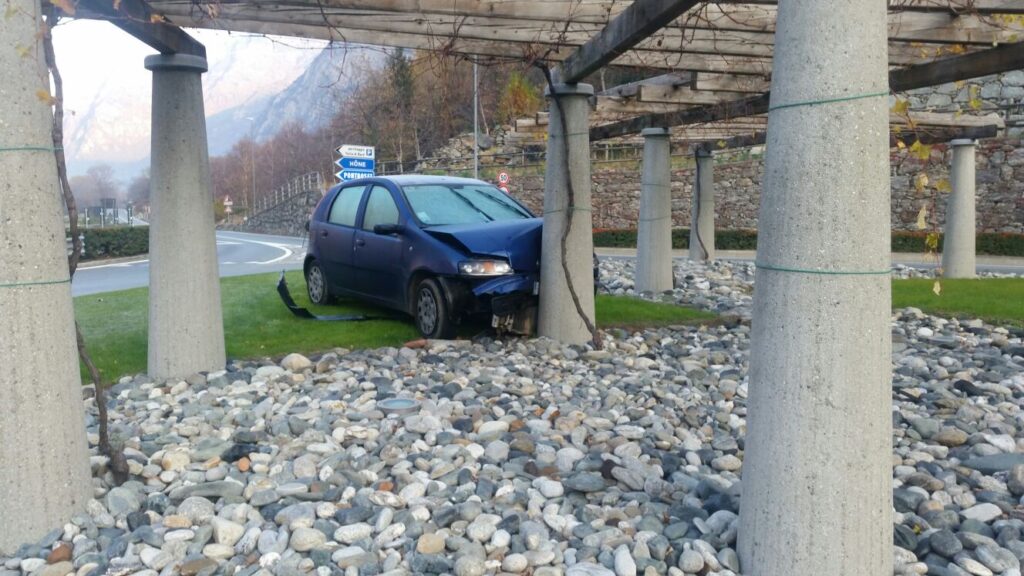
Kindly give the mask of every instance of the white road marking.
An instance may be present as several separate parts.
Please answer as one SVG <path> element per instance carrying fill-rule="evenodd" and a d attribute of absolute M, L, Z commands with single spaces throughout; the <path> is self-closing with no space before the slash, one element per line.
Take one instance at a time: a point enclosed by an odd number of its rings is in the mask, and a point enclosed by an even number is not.
<path fill-rule="evenodd" d="M 253 261 L 247 262 L 247 264 L 256 265 L 267 265 L 276 263 L 291 257 L 294 253 L 289 245 L 237 238 L 236 239 L 242 242 L 267 246 L 282 250 L 283 254 L 270 260 L 264 261 Z"/>
<path fill-rule="evenodd" d="M 104 264 L 80 267 L 78 271 L 83 271 L 95 269 L 108 268 L 114 267 L 125 268 L 140 264 L 150 262 L 147 258 L 142 260 Z"/>

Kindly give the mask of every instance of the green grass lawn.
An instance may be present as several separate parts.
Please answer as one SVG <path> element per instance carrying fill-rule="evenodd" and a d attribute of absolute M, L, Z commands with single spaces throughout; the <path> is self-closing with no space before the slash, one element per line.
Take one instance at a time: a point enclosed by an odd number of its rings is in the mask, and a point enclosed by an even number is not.
<path fill-rule="evenodd" d="M 652 302 L 635 298 L 601 294 L 597 296 L 595 304 L 598 325 L 603 328 L 619 327 L 626 328 L 652 327 L 685 324 L 713 319 L 717 316 L 710 312 L 669 304 Z"/>
<path fill-rule="evenodd" d="M 994 324 L 1010 324 L 1024 327 L 1024 278 L 998 279 L 941 279 L 941 295 L 934 294 L 932 288 L 935 280 L 923 279 L 893 280 L 893 308 L 916 307 L 925 312 L 948 317 L 971 318 L 980 318 Z"/>
<path fill-rule="evenodd" d="M 279 273 L 221 278 L 222 301 L 226 345 L 228 358 L 246 359 L 279 356 L 293 352 L 311 354 L 337 348 L 367 348 L 398 345 L 420 337 L 410 318 L 359 322 L 320 322 L 295 318 L 284 305 L 275 291 Z M 75 301 L 76 316 L 81 325 L 88 348 L 105 379 L 109 380 L 145 371 L 148 317 L 148 288 L 77 297 Z M 632 327 L 677 324 L 714 318 L 712 314 L 672 305 L 647 302 L 631 298 L 601 295 L 596 304 L 599 325 L 603 327 Z M 286 274 L 291 293 L 298 304 L 318 314 L 366 313 L 372 315 L 391 315 L 388 311 L 347 300 L 335 306 L 321 307 L 311 305 L 305 292 L 305 283 L 300 272 L 294 271 Z M 486 328 L 482 326 L 466 326 L 460 332 L 462 336 L 470 336 Z"/>

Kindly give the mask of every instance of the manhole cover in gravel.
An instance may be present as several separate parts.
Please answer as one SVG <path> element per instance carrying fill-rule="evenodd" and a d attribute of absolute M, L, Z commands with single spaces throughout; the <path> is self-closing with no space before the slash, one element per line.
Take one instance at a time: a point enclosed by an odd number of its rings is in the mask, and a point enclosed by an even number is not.
<path fill-rule="evenodd" d="M 379 401 L 376 406 L 386 414 L 410 414 L 418 411 L 420 405 L 419 401 L 413 399 L 395 398 Z"/>

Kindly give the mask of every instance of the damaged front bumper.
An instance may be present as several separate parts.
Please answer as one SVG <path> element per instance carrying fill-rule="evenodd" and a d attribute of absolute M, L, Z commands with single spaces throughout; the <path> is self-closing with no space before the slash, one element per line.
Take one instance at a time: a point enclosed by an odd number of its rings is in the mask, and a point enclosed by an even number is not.
<path fill-rule="evenodd" d="M 460 318 L 491 315 L 491 325 L 500 332 L 509 332 L 526 335 L 532 334 L 536 325 L 538 277 L 536 273 L 520 273 L 480 280 L 470 280 L 464 277 L 449 277 L 441 280 L 450 299 L 450 309 Z"/>

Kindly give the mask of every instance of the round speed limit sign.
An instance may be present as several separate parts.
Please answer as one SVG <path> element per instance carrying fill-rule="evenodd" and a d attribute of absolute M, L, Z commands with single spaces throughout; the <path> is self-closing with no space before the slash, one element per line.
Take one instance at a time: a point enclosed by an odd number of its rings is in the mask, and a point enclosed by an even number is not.
<path fill-rule="evenodd" d="M 500 172 L 498 175 L 498 180 L 500 184 L 505 185 L 510 184 L 510 175 L 506 172 Z"/>

